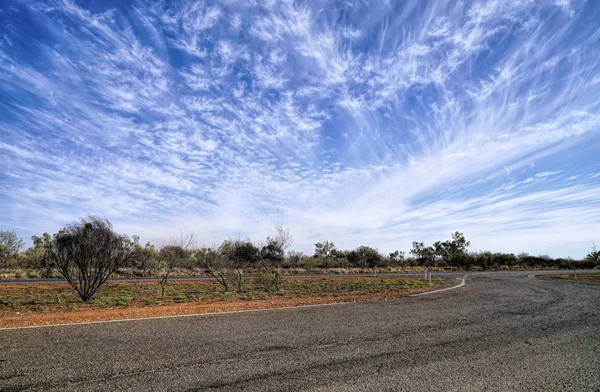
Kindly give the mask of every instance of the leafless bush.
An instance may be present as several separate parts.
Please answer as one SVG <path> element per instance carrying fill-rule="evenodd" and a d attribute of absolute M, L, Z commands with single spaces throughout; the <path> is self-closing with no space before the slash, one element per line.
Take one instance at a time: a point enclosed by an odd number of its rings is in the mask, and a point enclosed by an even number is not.
<path fill-rule="evenodd" d="M 192 232 L 185 234 L 181 232 L 179 236 L 171 238 L 170 243 L 162 247 L 159 252 L 158 257 L 161 291 L 162 298 L 163 296 L 164 298 L 169 276 L 178 266 L 182 265 L 185 261 L 191 257 L 192 251 L 196 244 L 196 237 L 195 233 Z"/>
<path fill-rule="evenodd" d="M 213 244 L 212 246 L 203 248 L 197 252 L 196 256 L 200 264 L 209 271 L 209 272 L 223 288 L 225 292 L 228 292 L 230 288 L 228 282 L 230 273 L 231 263 L 229 259 L 223 255 L 218 246 Z"/>
<path fill-rule="evenodd" d="M 102 285 L 117 268 L 125 263 L 131 253 L 127 238 L 114 232 L 111 224 L 107 219 L 90 216 L 66 226 L 55 235 L 48 250 L 48 255 L 51 259 L 52 263 L 59 272 L 77 292 L 84 302 L 90 300 Z"/>
<path fill-rule="evenodd" d="M 267 237 L 260 254 L 261 264 L 267 276 L 271 276 L 274 287 L 278 291 L 280 290 L 281 280 L 281 267 L 284 260 L 285 251 L 293 242 L 293 237 L 291 236 L 289 228 L 284 228 L 280 225 L 276 226 L 275 225 L 276 235 L 272 237 Z"/>

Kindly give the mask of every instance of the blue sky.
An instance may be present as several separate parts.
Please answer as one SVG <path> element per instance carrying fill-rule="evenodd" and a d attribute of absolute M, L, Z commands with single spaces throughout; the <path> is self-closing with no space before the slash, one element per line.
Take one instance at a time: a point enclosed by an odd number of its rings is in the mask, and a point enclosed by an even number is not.
<path fill-rule="evenodd" d="M 371 244 L 382 251 L 407 250 L 414 239 L 428 242 L 449 237 L 453 230 L 463 230 L 475 249 L 582 257 L 600 238 L 600 2 L 571 0 L 469 1 L 228 1 L 216 2 L 28 1 L 4 0 L 0 7 L 0 228 L 16 230 L 23 238 L 46 231 L 51 233 L 80 216 L 96 214 L 107 216 L 119 231 L 161 244 L 180 231 L 194 231 L 205 245 L 239 234 L 258 240 L 271 233 L 274 223 L 291 227 L 296 249 L 310 251 L 315 242 L 328 239 L 342 249 Z"/>

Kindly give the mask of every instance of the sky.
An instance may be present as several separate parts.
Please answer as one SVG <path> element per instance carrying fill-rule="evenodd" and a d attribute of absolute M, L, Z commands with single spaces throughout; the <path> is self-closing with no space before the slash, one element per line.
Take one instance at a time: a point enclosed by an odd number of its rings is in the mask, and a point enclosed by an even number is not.
<path fill-rule="evenodd" d="M 311 253 L 315 241 L 332 240 L 341 250 L 369 244 L 383 252 L 409 249 L 412 241 L 446 240 L 454 230 L 463 231 L 472 244 L 471 249 L 583 257 L 600 238 L 600 1 L 567 0 L 407 1 L 245 0 L 207 1 L 3 0 L 0 4 L 0 229 L 15 230 L 22 238 L 57 231 L 66 224 L 88 214 L 106 216 L 120 233 L 135 234 L 160 245 L 181 232 L 195 231 L 201 245 L 240 235 L 257 241 L 274 232 L 273 224 L 290 227 L 296 249 Z"/>

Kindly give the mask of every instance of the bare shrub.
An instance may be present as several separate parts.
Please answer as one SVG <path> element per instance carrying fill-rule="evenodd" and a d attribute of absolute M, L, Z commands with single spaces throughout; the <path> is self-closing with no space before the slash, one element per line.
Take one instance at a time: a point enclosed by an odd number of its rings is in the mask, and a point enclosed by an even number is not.
<path fill-rule="evenodd" d="M 267 237 L 266 241 L 261 250 L 260 254 L 261 264 L 267 276 L 271 276 L 275 290 L 279 291 L 281 287 L 281 269 L 284 259 L 285 251 L 293 242 L 293 237 L 291 236 L 289 228 L 284 228 L 280 225 L 275 226 L 276 235 L 271 237 Z"/>
<path fill-rule="evenodd" d="M 163 296 L 164 298 L 169 276 L 177 267 L 183 264 L 186 260 L 190 258 L 192 254 L 192 250 L 196 244 L 196 238 L 195 233 L 191 232 L 186 234 L 180 233 L 180 235 L 172 238 L 169 244 L 162 247 L 158 254 L 159 272 L 162 298 Z"/>
<path fill-rule="evenodd" d="M 225 292 L 228 292 L 230 288 L 228 282 L 230 273 L 231 263 L 229 259 L 223 254 L 217 245 L 213 245 L 210 247 L 203 248 L 197 252 L 196 257 L 201 265 L 209 271 L 209 272 L 223 288 Z"/>
<path fill-rule="evenodd" d="M 119 266 L 124 265 L 131 253 L 127 238 L 114 232 L 111 223 L 103 218 L 89 216 L 66 226 L 55 235 L 48 250 L 48 256 L 52 259 L 52 264 L 58 271 L 77 292 L 84 302 L 90 300 L 102 285 Z"/>

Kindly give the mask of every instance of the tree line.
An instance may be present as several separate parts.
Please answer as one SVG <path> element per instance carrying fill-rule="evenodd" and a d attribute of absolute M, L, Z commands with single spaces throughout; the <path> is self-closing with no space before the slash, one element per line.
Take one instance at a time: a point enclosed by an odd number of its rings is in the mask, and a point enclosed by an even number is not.
<path fill-rule="evenodd" d="M 543 255 L 535 256 L 524 253 L 517 254 L 485 251 L 475 252 L 469 251 L 470 243 L 461 232 L 452 233 L 450 239 L 427 245 L 422 242 L 413 242 L 408 254 L 398 250 L 385 255 L 373 247 L 361 246 L 351 250 L 340 250 L 329 240 L 316 243 L 313 254 L 309 255 L 288 249 L 294 243 L 288 227 L 276 226 L 273 235 L 258 243 L 241 237 L 228 239 L 219 244 L 198 247 L 195 233 L 181 233 L 159 249 L 149 242 L 141 245 L 139 236 L 135 235 L 131 237 L 116 233 L 108 220 L 90 215 L 66 226 L 53 235 L 45 234 L 32 237 L 33 246 L 23 251 L 24 241 L 13 231 L 0 231 L 0 268 L 20 268 L 39 271 L 41 276 L 50 277 L 57 271 L 77 292 L 83 301 L 91 299 L 107 279 L 119 269 L 129 268 L 138 276 L 157 276 L 160 280 L 161 292 L 164 297 L 170 276 L 178 269 L 202 268 L 214 278 L 225 291 L 243 291 L 243 275 L 249 271 L 258 272 L 263 280 L 275 290 L 281 290 L 281 270 L 288 268 L 364 268 L 407 267 L 412 266 L 484 270 L 516 267 L 533 268 L 567 268 L 572 269 L 595 268 L 600 266 L 600 253 L 594 244 L 586 258 L 582 260 L 555 258 Z"/>

